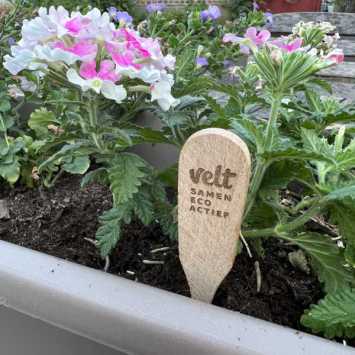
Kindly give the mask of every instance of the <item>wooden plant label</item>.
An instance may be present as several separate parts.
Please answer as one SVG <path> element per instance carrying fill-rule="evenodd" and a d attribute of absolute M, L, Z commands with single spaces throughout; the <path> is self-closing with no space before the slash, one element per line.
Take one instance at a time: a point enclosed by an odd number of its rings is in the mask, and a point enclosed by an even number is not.
<path fill-rule="evenodd" d="M 178 208 L 179 248 L 180 259 L 189 283 L 192 298 L 207 302 L 212 302 L 215 292 L 232 267 L 236 256 L 238 239 L 249 185 L 251 163 L 250 156 L 247 146 L 237 135 L 222 129 L 213 128 L 199 131 L 190 137 L 182 149 L 179 162 Z"/>

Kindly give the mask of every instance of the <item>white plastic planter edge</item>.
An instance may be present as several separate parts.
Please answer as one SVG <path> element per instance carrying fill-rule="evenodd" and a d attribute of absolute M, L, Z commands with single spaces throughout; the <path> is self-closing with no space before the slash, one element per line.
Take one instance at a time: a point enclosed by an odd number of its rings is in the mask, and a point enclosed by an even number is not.
<path fill-rule="evenodd" d="M 339 355 L 354 354 L 354 350 L 348 347 L 268 322 L 200 302 L 168 292 L 147 286 L 96 270 L 92 269 L 8 243 L 0 241 L 0 303 L 4 306 L 83 336 L 100 343 L 131 354 L 154 355 L 196 354 L 243 355 L 293 355 L 306 354 Z"/>

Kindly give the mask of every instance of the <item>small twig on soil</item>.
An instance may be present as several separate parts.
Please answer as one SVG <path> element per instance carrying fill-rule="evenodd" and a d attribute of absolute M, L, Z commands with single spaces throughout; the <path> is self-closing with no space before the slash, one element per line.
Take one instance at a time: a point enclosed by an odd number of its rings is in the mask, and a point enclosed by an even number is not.
<path fill-rule="evenodd" d="M 104 272 L 108 272 L 110 265 L 110 261 L 109 256 L 106 256 L 105 259 L 105 265 L 103 269 Z M 90 238 L 85 237 L 84 240 L 85 240 L 92 244 L 96 247 L 97 247 L 97 241 L 94 240 Z"/>
<path fill-rule="evenodd" d="M 97 241 L 95 241 L 95 240 L 90 238 L 84 237 L 84 241 L 85 240 L 94 245 L 95 246 L 97 246 Z"/>
<path fill-rule="evenodd" d="M 171 249 L 170 247 L 163 247 L 155 249 L 154 249 L 150 251 L 152 254 L 160 252 L 167 251 Z"/>
<path fill-rule="evenodd" d="M 240 236 L 243 243 L 245 247 L 250 258 L 253 258 L 251 251 L 248 244 L 245 239 L 242 233 L 240 231 Z"/>
<path fill-rule="evenodd" d="M 142 262 L 145 264 L 151 265 L 160 264 L 160 265 L 164 264 L 164 261 L 154 260 L 148 260 L 144 259 Z"/>
<path fill-rule="evenodd" d="M 257 293 L 259 293 L 261 289 L 261 285 L 262 279 L 261 275 L 260 266 L 258 261 L 255 261 L 254 266 L 255 266 L 256 276 L 257 289 Z"/>
<path fill-rule="evenodd" d="M 110 267 L 110 260 L 108 255 L 107 257 L 106 255 L 105 260 L 104 272 L 108 272 L 108 271 Z"/>

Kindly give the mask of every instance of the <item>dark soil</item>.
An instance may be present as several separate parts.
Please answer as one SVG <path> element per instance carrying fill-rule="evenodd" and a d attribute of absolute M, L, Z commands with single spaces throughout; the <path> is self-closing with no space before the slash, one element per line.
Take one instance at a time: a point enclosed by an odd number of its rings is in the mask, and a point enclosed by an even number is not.
<path fill-rule="evenodd" d="M 98 227 L 98 216 L 111 207 L 111 195 L 108 188 L 94 184 L 80 190 L 80 179 L 76 177 L 66 177 L 59 182 L 55 189 L 45 190 L 18 188 L 11 190 L 0 190 L 0 199 L 8 199 L 11 219 L 0 221 L 0 239 L 95 268 L 102 269 L 106 262 L 100 258 L 95 246 L 89 241 L 95 239 L 95 232 Z M 232 271 L 221 286 L 214 300 L 214 304 L 280 324 L 300 329 L 299 319 L 305 309 L 322 297 L 321 287 L 314 275 L 305 273 L 292 267 L 288 260 L 288 254 L 293 248 L 277 242 L 273 241 L 265 244 L 265 257 L 251 259 L 244 251 L 238 256 Z M 126 227 L 119 245 L 110 258 L 109 272 L 130 279 L 188 296 L 188 286 L 177 253 L 177 243 L 162 234 L 158 226 L 154 225 L 147 227 L 135 222 Z M 260 292 L 257 292 L 255 260 L 259 261 L 262 279 Z M 156 248 L 169 247 L 167 250 L 153 252 Z M 148 261 L 162 261 L 164 264 L 152 264 Z"/>

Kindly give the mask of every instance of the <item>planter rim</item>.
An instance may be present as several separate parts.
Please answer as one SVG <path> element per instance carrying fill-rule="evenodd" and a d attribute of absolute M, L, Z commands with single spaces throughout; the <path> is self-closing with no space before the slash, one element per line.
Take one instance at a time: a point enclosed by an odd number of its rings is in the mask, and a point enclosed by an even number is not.
<path fill-rule="evenodd" d="M 96 270 L 2 241 L 0 241 L 0 304 L 28 315 L 129 354 L 167 354 L 171 355 L 178 354 L 264 355 L 305 354 L 340 355 L 354 354 L 354 349 L 311 335 L 201 302 Z"/>

